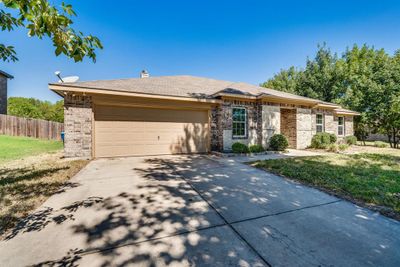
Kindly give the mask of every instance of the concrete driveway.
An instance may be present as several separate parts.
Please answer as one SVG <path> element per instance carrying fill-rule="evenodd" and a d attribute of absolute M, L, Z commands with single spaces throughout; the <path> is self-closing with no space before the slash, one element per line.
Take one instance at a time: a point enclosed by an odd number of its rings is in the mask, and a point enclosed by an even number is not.
<path fill-rule="evenodd" d="M 400 223 L 313 189 L 292 182 L 248 166 L 232 158 L 224 159 L 202 156 L 164 156 L 160 157 L 108 159 L 95 160 L 70 181 L 69 186 L 49 199 L 34 213 L 19 224 L 0 244 L 0 266 L 6 266 L 159 266 L 361 266 L 400 266 Z"/>

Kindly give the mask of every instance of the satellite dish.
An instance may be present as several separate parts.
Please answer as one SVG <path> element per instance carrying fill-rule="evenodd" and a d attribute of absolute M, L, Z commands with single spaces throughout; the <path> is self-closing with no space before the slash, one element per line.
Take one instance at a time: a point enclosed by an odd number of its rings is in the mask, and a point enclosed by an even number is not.
<path fill-rule="evenodd" d="M 61 81 L 61 78 L 59 82 L 69 83 L 73 83 L 78 81 L 79 79 L 79 77 L 77 76 L 70 76 L 66 77 L 63 77 Z"/>

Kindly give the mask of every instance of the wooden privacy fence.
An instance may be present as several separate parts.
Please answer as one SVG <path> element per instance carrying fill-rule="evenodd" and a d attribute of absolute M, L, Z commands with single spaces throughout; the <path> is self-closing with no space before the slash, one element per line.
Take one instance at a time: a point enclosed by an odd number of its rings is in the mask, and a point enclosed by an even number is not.
<path fill-rule="evenodd" d="M 0 134 L 6 135 L 17 136 L 24 136 L 43 139 L 61 140 L 61 132 L 64 131 L 64 124 L 56 122 L 43 120 L 39 119 L 33 119 L 0 114 Z"/>

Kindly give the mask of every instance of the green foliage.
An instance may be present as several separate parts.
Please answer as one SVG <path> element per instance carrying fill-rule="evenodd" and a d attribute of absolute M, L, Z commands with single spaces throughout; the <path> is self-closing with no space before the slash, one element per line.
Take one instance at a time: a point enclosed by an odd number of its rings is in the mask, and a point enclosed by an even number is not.
<path fill-rule="evenodd" d="M 337 142 L 337 136 L 333 133 L 329 133 L 330 141 L 331 144 L 333 144 Z"/>
<path fill-rule="evenodd" d="M 325 156 L 303 157 L 259 161 L 252 165 L 281 175 L 301 181 L 330 191 L 337 195 L 348 197 L 370 204 L 373 203 L 379 206 L 385 206 L 390 208 L 388 214 L 393 213 L 393 210 L 400 214 L 400 198 L 397 196 L 400 191 L 400 184 L 399 173 L 400 171 L 399 156 L 383 154 L 358 154 L 354 155 L 336 154 L 331 154 Z"/>
<path fill-rule="evenodd" d="M 355 117 L 354 124 L 355 135 L 364 143 L 370 130 L 388 135 L 391 147 L 400 147 L 400 51 L 396 51 L 393 56 L 388 55 L 384 50 L 364 45 L 360 47 L 356 45 L 348 49 L 339 57 L 332 53 L 325 45 L 319 46 L 315 56 L 307 60 L 305 69 L 298 69 L 291 67 L 287 70 L 282 70 L 271 79 L 261 85 L 279 90 L 291 92 L 300 95 L 340 104 L 344 107 L 361 113 L 361 117 Z"/>
<path fill-rule="evenodd" d="M 284 135 L 280 134 L 275 134 L 271 137 L 269 145 L 269 149 L 275 151 L 283 151 L 287 149 L 289 144 L 287 139 Z"/>
<path fill-rule="evenodd" d="M 345 139 L 346 144 L 351 145 L 356 145 L 357 143 L 357 138 L 354 136 L 346 136 Z"/>
<path fill-rule="evenodd" d="M 347 144 L 340 144 L 339 143 L 338 148 L 340 151 L 344 151 L 348 149 L 349 147 L 349 145 Z"/>
<path fill-rule="evenodd" d="M 375 147 L 381 148 L 385 148 L 389 146 L 387 143 L 380 141 L 375 141 L 374 144 Z"/>
<path fill-rule="evenodd" d="M 74 30 L 71 26 L 74 22 L 70 19 L 76 15 L 71 5 L 62 2 L 61 7 L 54 6 L 47 0 L 25 1 L 27 0 L 2 0 L 3 6 L 0 10 L 0 26 L 2 31 L 12 31 L 19 27 L 23 27 L 27 29 L 29 38 L 35 36 L 39 38 L 48 37 L 52 40 L 56 56 L 63 54 L 77 62 L 81 61 L 86 57 L 90 58 L 94 63 L 96 60 L 96 55 L 95 50 L 103 48 L 101 42 L 97 37 L 91 35 L 85 36 L 82 32 Z M 7 46 L 0 43 L 0 59 L 4 61 L 17 61 L 16 53 L 13 46 Z"/>
<path fill-rule="evenodd" d="M 42 101 L 34 98 L 14 97 L 9 97 L 8 100 L 8 114 L 14 116 L 31 118 L 48 120 L 50 121 L 63 122 L 64 118 L 63 100 L 58 101 L 54 104 L 48 101 Z"/>
<path fill-rule="evenodd" d="M 339 150 L 338 145 L 334 143 L 327 145 L 326 149 L 327 151 L 337 153 Z"/>
<path fill-rule="evenodd" d="M 248 153 L 249 151 L 249 150 L 248 146 L 239 142 L 237 142 L 232 145 L 232 152 L 235 153 Z"/>
<path fill-rule="evenodd" d="M 324 43 L 322 46 L 318 46 L 318 51 L 313 59 L 307 59 L 306 65 L 305 69 L 297 69 L 293 66 L 286 70 L 282 70 L 271 79 L 260 85 L 262 86 L 297 94 L 302 96 L 319 99 L 326 101 L 334 101 L 345 91 L 342 85 L 343 67 L 343 62 L 338 60 L 337 55 L 332 53 Z"/>
<path fill-rule="evenodd" d="M 265 151 L 265 149 L 260 145 L 250 145 L 249 147 L 249 151 L 252 153 L 260 153 Z"/>
<path fill-rule="evenodd" d="M 318 133 L 312 137 L 310 148 L 320 149 L 326 149 L 329 145 L 333 143 L 332 141 L 331 143 L 331 134 L 324 132 L 320 132 L 322 133 Z"/>
<path fill-rule="evenodd" d="M 294 67 L 293 66 L 286 70 L 282 70 L 271 79 L 260 85 L 267 88 L 271 88 L 291 93 L 298 93 L 297 90 L 297 85 L 299 82 L 301 72 Z"/>

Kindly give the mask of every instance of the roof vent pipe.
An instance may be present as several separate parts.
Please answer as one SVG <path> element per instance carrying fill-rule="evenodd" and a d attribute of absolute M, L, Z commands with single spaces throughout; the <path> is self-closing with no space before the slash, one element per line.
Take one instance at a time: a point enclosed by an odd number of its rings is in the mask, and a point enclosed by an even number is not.
<path fill-rule="evenodd" d="M 150 76 L 148 72 L 146 70 L 142 70 L 140 74 L 140 78 L 148 78 Z"/>

